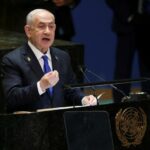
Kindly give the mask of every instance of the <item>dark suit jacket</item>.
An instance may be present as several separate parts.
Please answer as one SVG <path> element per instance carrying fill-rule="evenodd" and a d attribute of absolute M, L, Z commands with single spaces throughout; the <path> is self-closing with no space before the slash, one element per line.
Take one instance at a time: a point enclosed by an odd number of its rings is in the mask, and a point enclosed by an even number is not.
<path fill-rule="evenodd" d="M 54 86 L 54 92 L 53 97 L 50 97 L 47 92 L 40 96 L 37 89 L 37 83 L 44 74 L 37 59 L 36 58 L 30 48 L 26 43 L 25 45 L 11 52 L 2 58 L 2 72 L 3 76 L 2 83 L 5 97 L 6 97 L 7 108 L 8 112 L 18 111 L 20 110 L 29 111 L 33 111 L 37 109 L 52 107 L 58 107 L 76 104 L 81 104 L 81 100 L 83 96 L 83 94 L 78 90 L 64 90 L 64 85 L 67 84 L 72 84 L 76 82 L 75 76 L 72 70 L 70 59 L 69 55 L 65 52 L 59 49 L 55 48 L 51 48 L 51 53 L 52 59 L 53 69 L 58 71 L 60 79 L 58 83 Z"/>
<path fill-rule="evenodd" d="M 112 24 L 112 30 L 115 32 L 120 33 L 124 33 L 133 32 L 134 28 L 133 24 L 136 18 L 137 18 L 136 14 L 137 15 L 138 4 L 138 0 L 106 0 L 107 5 L 111 8 L 113 13 Z M 133 20 L 132 21 L 128 21 L 128 18 L 131 16 L 133 16 Z"/>

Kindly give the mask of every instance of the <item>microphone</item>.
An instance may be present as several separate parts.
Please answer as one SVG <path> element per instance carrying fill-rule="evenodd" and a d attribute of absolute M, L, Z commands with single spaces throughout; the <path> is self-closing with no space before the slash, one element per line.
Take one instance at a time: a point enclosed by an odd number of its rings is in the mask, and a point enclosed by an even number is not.
<path fill-rule="evenodd" d="M 122 94 L 123 96 L 122 102 L 124 99 L 129 99 L 129 95 L 128 97 L 122 90 L 118 88 L 114 85 L 113 84 L 109 84 L 109 86 L 116 90 L 118 92 Z M 88 72 L 94 76 L 102 81 L 106 81 L 106 80 L 92 71 L 86 68 L 85 67 L 85 72 Z M 80 68 L 82 68 L 81 65 Z M 82 70 L 84 69 L 79 69 Z M 84 74 L 85 74 L 85 73 L 84 72 Z"/>
<path fill-rule="evenodd" d="M 89 83 L 91 82 L 87 75 L 85 73 L 82 67 L 79 65 L 78 67 L 81 72 L 85 78 Z M 100 94 L 97 96 L 96 97 L 95 91 L 96 91 L 95 87 L 91 86 L 90 88 L 92 89 L 94 94 L 93 94 L 96 98 L 98 101 L 104 93 L 104 92 Z"/>

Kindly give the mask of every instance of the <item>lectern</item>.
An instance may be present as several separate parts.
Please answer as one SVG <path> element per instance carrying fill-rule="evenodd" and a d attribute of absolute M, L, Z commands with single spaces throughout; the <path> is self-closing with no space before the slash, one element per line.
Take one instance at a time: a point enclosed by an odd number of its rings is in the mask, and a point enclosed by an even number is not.
<path fill-rule="evenodd" d="M 68 150 L 66 132 L 66 127 L 64 121 L 64 117 L 65 113 L 74 111 L 74 113 L 79 112 L 85 112 L 92 113 L 96 111 L 105 111 L 108 113 L 110 124 L 104 127 L 104 131 L 111 129 L 113 144 L 114 142 L 114 150 L 149 150 L 150 144 L 150 100 L 143 100 L 141 101 L 127 102 L 115 104 L 110 104 L 98 106 L 78 107 L 72 107 L 62 108 L 43 110 L 39 112 L 26 113 L 22 114 L 0 114 L 0 150 L 30 150 L 28 149 L 36 150 Z M 83 116 L 79 117 L 73 116 L 68 120 L 72 122 L 71 126 L 68 126 L 67 132 L 70 131 L 70 136 L 75 135 L 71 138 L 76 138 L 77 135 L 74 134 L 76 130 L 81 132 L 79 139 L 88 141 L 88 137 L 89 135 L 97 139 L 102 137 L 98 137 L 99 133 L 102 131 L 98 129 L 99 122 L 103 123 L 108 120 L 102 119 L 104 122 L 101 121 L 101 116 L 99 119 L 97 115 L 92 117 L 86 117 L 90 114 L 85 114 L 85 119 Z M 75 125 L 72 131 L 71 128 L 77 120 L 82 122 L 76 129 Z M 87 123 L 91 120 L 98 123 L 98 124 L 92 123 Z M 92 128 L 98 130 L 97 132 L 93 130 L 94 131 L 92 134 Z M 68 141 L 74 144 L 69 138 Z M 82 128 L 84 125 L 86 127 L 82 130 Z M 84 130 L 88 128 L 89 132 Z M 112 128 L 106 128 L 110 126 Z M 76 142 L 81 142 L 77 140 Z"/>

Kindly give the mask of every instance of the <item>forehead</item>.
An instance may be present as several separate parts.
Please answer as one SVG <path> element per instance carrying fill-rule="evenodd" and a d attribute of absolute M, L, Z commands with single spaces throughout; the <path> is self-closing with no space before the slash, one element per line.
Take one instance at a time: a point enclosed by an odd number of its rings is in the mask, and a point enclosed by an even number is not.
<path fill-rule="evenodd" d="M 45 12 L 40 12 L 34 15 L 33 19 L 36 23 L 40 22 L 47 23 L 54 23 L 55 21 L 54 17 L 51 13 L 47 12 L 43 11 Z"/>

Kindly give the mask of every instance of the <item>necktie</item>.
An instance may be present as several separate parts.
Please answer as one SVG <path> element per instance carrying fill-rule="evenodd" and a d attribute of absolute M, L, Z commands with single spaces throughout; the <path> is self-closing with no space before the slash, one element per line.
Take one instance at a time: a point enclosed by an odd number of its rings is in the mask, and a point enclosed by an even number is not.
<path fill-rule="evenodd" d="M 48 72 L 52 71 L 49 65 L 48 61 L 48 57 L 45 55 L 42 56 L 42 57 L 44 61 L 44 73 L 48 73 Z M 52 97 L 53 89 L 52 87 L 48 89 L 48 91 Z"/>

